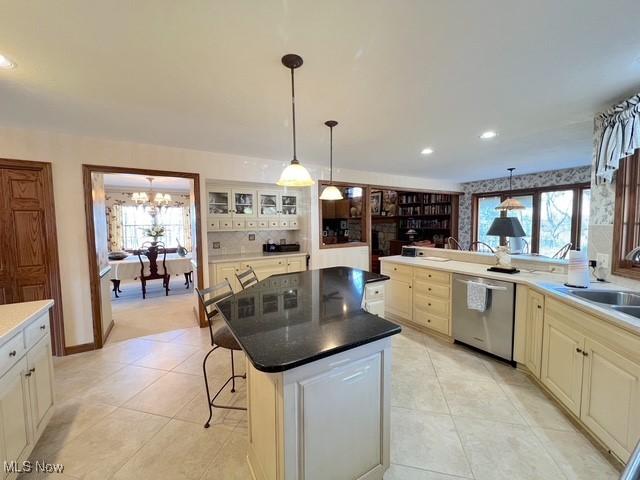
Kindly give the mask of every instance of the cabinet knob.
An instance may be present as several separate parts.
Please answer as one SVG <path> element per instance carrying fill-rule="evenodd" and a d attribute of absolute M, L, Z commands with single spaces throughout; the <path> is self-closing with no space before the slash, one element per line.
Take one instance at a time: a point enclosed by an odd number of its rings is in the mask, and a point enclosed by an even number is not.
<path fill-rule="evenodd" d="M 431 291 L 432 290 L 429 286 L 428 289 L 428 291 Z"/>
<path fill-rule="evenodd" d="M 16 356 L 17 353 L 16 350 L 13 350 L 9 352 L 9 356 L 12 357 Z"/>
<path fill-rule="evenodd" d="M 431 303 L 428 303 L 428 306 L 431 306 Z"/>
<path fill-rule="evenodd" d="M 46 326 L 45 325 L 41 325 L 40 328 L 41 330 L 45 330 L 46 328 Z"/>
<path fill-rule="evenodd" d="M 589 356 L 588 352 L 584 351 L 582 352 L 583 356 L 587 357 Z"/>
<path fill-rule="evenodd" d="M 581 350 L 578 346 L 576 349 L 577 354 L 578 353 L 583 353 L 582 348 Z"/>
<path fill-rule="evenodd" d="M 428 278 L 431 278 L 431 274 L 428 274 Z"/>
<path fill-rule="evenodd" d="M 411 287 L 413 286 L 409 285 L 409 289 L 413 288 Z"/>
<path fill-rule="evenodd" d="M 430 323 L 432 321 L 429 319 L 427 319 L 427 323 Z"/>
<path fill-rule="evenodd" d="M 29 369 L 29 372 L 32 373 L 36 371 L 36 368 L 35 367 L 31 367 L 33 368 Z"/>
<path fill-rule="evenodd" d="M 377 290 L 373 293 L 378 294 L 379 294 L 379 291 Z"/>
<path fill-rule="evenodd" d="M 537 308 L 540 309 L 543 307 L 541 305 L 537 305 Z"/>
<path fill-rule="evenodd" d="M 398 268 L 394 267 L 394 271 L 397 271 L 397 269 Z"/>

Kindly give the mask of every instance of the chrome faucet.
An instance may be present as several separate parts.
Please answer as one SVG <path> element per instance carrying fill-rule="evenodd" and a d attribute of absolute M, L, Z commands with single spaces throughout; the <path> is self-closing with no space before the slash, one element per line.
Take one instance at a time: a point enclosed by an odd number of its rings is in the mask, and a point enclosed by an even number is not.
<path fill-rule="evenodd" d="M 639 263 L 640 261 L 640 246 L 637 246 L 626 254 L 624 258 L 624 259 L 628 261 L 632 261 L 634 263 Z"/>

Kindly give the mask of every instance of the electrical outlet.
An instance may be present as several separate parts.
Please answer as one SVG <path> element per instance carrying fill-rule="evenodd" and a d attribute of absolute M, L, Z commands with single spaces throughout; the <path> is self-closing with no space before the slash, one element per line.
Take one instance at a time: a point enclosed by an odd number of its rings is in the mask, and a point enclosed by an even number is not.
<path fill-rule="evenodd" d="M 609 256 L 610 255 L 606 254 L 598 253 L 596 261 L 598 266 L 602 268 L 608 268 L 609 266 Z"/>
<path fill-rule="evenodd" d="M 215 249 L 220 249 L 221 247 L 220 242 L 216 241 L 212 242 L 212 248 Z"/>

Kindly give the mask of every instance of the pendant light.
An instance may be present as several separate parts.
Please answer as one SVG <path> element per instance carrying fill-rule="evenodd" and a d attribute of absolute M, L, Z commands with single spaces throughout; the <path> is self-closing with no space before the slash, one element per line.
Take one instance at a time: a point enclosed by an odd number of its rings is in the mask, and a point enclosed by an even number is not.
<path fill-rule="evenodd" d="M 506 169 L 510 172 L 509 181 L 509 194 L 508 198 L 498 205 L 495 209 L 500 211 L 521 210 L 526 208 L 522 203 L 515 199 L 511 197 L 512 187 L 512 179 L 514 167 Z"/>
<path fill-rule="evenodd" d="M 334 120 L 325 121 L 325 125 L 330 128 L 330 180 L 329 185 L 325 187 L 321 194 L 319 198 L 322 200 L 339 200 L 343 199 L 342 193 L 340 191 L 337 187 L 333 185 L 333 179 L 332 175 L 333 165 L 333 128 L 338 125 L 338 122 Z"/>
<path fill-rule="evenodd" d="M 314 182 L 306 168 L 301 165 L 296 156 L 296 128 L 295 105 L 295 95 L 294 70 L 303 64 L 303 59 L 299 56 L 295 54 L 286 54 L 281 60 L 283 65 L 291 70 L 292 113 L 293 141 L 293 158 L 290 164 L 283 171 L 279 179 L 276 183 L 280 186 L 288 186 L 297 187 L 312 186 Z"/>

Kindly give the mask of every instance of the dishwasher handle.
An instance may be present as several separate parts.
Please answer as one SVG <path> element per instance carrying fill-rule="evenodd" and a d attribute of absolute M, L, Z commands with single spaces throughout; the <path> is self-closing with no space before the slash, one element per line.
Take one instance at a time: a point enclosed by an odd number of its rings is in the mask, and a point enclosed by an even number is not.
<path fill-rule="evenodd" d="M 507 287 L 500 286 L 487 284 L 479 282 L 473 282 L 473 281 L 457 279 L 458 282 L 466 284 L 475 284 L 484 286 L 487 289 L 491 290 L 506 291 Z"/>

